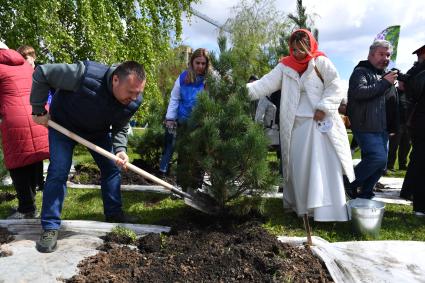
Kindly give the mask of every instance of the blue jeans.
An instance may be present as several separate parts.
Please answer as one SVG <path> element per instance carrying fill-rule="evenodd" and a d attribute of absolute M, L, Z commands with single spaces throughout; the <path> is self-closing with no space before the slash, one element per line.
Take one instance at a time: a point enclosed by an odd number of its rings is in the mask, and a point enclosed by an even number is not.
<path fill-rule="evenodd" d="M 49 127 L 49 138 L 50 160 L 46 181 L 43 193 L 43 198 L 41 216 L 41 222 L 43 230 L 56 230 L 60 228 L 61 222 L 60 218 L 67 189 L 66 184 L 72 161 L 73 150 L 77 142 Z M 122 213 L 122 207 L 120 187 L 121 183 L 121 176 L 119 168 L 115 165 L 114 161 L 108 159 L 90 150 L 89 150 L 101 172 L 101 189 L 105 215 L 110 216 Z M 112 152 L 112 142 L 109 133 L 100 139 L 92 140 L 93 143 L 106 150 Z"/>
<path fill-rule="evenodd" d="M 374 196 L 373 189 L 375 185 L 382 175 L 386 167 L 388 152 L 388 132 L 365 132 L 353 131 L 354 136 L 361 150 L 361 162 L 354 168 L 356 179 L 348 187 L 355 190 L 358 187 L 362 187 L 361 191 L 358 197 L 369 199 Z"/>
<path fill-rule="evenodd" d="M 163 173 L 167 173 L 168 171 L 169 165 L 171 161 L 175 148 L 176 138 L 176 134 L 170 131 L 166 128 L 165 133 L 165 144 L 163 154 L 161 158 L 159 170 Z"/>

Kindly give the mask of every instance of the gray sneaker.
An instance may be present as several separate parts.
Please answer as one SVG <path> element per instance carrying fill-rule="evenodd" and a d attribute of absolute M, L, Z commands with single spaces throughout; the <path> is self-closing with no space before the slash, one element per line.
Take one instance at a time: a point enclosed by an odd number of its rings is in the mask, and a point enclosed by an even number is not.
<path fill-rule="evenodd" d="M 22 213 L 18 211 L 13 212 L 11 215 L 6 218 L 9 219 L 33 219 L 40 218 L 40 217 L 39 213 L 35 211 L 33 212 L 26 213 Z"/>
<path fill-rule="evenodd" d="M 44 253 L 50 253 L 56 250 L 57 246 L 57 244 L 58 230 L 44 230 L 40 237 L 40 240 L 36 242 L 36 248 L 39 252 Z"/>

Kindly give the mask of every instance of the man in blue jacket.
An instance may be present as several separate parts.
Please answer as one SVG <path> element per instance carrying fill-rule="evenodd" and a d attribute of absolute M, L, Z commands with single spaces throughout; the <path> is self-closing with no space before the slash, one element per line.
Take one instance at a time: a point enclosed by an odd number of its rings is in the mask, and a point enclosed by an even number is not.
<path fill-rule="evenodd" d="M 398 74 L 394 72 L 385 73 L 392 51 L 392 46 L 388 41 L 382 40 L 376 40 L 370 47 L 368 60 L 362 61 L 355 67 L 349 81 L 347 112 L 351 123 L 351 128 L 354 136 L 361 150 L 361 161 L 355 168 L 355 181 L 346 186 L 348 195 L 353 198 L 357 197 L 370 199 L 374 196 L 373 189 L 376 183 L 382 175 L 386 166 L 388 151 L 388 129 L 391 123 L 387 118 L 387 101 L 392 97 L 396 96 L 396 91 L 394 84 Z M 361 187 L 360 195 L 357 195 L 357 187 Z"/>
<path fill-rule="evenodd" d="M 141 104 L 142 96 L 146 81 L 146 76 L 143 66 L 133 61 L 127 61 L 115 67 L 111 67 L 91 61 L 85 61 L 74 64 L 48 64 L 37 67 L 33 75 L 33 82 L 30 99 L 33 113 L 33 119 L 37 124 L 47 125 L 49 118 L 120 158 L 117 164 L 93 151 L 90 152 L 101 171 L 101 187 L 105 218 L 109 222 L 129 222 L 122 210 L 121 194 L 120 190 L 121 178 L 119 166 L 124 166 L 128 159 L 126 152 L 128 123 Z M 66 192 L 66 183 L 71 165 L 73 152 L 76 142 L 68 137 L 49 127 L 50 162 L 44 190 L 41 217 L 43 231 L 40 238 L 36 245 L 37 250 L 41 252 L 53 252 L 57 247 L 57 237 L 61 222 L 60 217 Z M 51 87 L 57 90 L 53 98 L 48 112 L 45 107 Z"/>

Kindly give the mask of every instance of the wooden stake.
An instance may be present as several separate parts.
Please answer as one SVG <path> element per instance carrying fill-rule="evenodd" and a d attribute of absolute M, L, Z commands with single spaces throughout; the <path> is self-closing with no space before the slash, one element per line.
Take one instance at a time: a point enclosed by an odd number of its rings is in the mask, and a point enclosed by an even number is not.
<path fill-rule="evenodd" d="M 307 244 L 308 246 L 312 246 L 312 242 L 311 231 L 308 218 L 308 214 L 304 214 L 303 219 L 304 225 L 307 235 Z"/>

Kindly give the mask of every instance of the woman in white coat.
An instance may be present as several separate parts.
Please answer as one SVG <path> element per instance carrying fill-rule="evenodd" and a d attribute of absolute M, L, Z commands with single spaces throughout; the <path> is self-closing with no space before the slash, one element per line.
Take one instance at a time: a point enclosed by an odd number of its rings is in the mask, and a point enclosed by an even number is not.
<path fill-rule="evenodd" d="M 259 80 L 247 85 L 249 93 L 252 99 L 257 99 L 281 89 L 280 120 L 280 132 L 284 186 L 283 197 L 284 207 L 291 208 L 300 216 L 308 215 L 313 216 L 315 221 L 348 221 L 343 180 L 343 173 L 351 180 L 355 179 L 348 138 L 344 125 L 338 113 L 338 108 L 344 95 L 336 68 L 323 52 L 318 51 L 318 46 L 317 42 L 309 31 L 301 29 L 294 32 L 290 38 L 290 56 L 284 57 L 274 69 Z"/>

